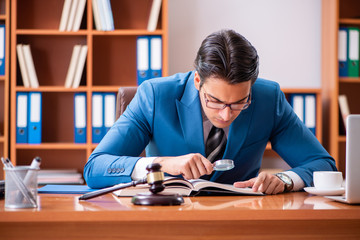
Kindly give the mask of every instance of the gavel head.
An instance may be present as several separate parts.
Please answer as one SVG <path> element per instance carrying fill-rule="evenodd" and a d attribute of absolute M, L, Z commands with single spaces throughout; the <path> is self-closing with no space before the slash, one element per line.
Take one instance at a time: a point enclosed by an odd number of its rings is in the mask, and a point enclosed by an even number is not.
<path fill-rule="evenodd" d="M 150 186 L 150 188 L 149 190 L 154 194 L 158 193 L 164 190 L 165 188 L 164 183 L 163 185 L 164 179 L 164 173 L 159 169 L 161 169 L 161 165 L 158 163 L 152 163 L 154 164 L 149 164 L 146 168 L 147 172 L 148 170 L 147 178 L 147 182 Z"/>

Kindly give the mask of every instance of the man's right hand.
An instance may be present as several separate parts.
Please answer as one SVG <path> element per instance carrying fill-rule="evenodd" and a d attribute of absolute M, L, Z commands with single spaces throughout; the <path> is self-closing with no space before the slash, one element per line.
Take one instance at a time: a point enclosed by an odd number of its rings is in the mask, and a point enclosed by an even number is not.
<path fill-rule="evenodd" d="M 154 160 L 154 163 L 160 163 L 162 167 L 161 170 L 169 174 L 174 175 L 182 175 L 186 179 L 197 179 L 204 175 L 208 175 L 212 173 L 213 169 L 213 166 L 211 162 L 199 153 L 194 154 L 189 154 L 181 156 L 175 157 L 159 157 Z"/>

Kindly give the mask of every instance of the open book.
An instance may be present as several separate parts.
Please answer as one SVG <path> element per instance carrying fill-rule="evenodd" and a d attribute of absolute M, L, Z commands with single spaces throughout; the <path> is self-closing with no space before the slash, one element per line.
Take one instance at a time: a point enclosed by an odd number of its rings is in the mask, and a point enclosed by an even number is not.
<path fill-rule="evenodd" d="M 253 192 L 251 188 L 236 188 L 229 184 L 223 184 L 200 179 L 185 180 L 185 179 L 173 177 L 168 177 L 164 179 L 165 190 L 161 193 L 176 193 L 183 196 L 194 196 L 203 193 L 209 193 L 223 195 L 259 195 L 261 196 L 265 194 L 259 192 Z M 145 193 L 149 192 L 148 188 L 149 188 L 148 184 L 141 184 L 134 187 L 127 188 L 112 192 L 113 194 L 119 197 L 122 196 L 133 196 L 139 193 Z"/>

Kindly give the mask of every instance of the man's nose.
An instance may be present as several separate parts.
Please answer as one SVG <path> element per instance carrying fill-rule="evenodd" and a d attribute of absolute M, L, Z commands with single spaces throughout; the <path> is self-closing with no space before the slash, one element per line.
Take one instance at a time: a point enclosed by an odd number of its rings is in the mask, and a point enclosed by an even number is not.
<path fill-rule="evenodd" d="M 220 115 L 222 119 L 222 120 L 226 121 L 230 120 L 231 116 L 231 111 L 232 111 L 229 106 L 226 106 L 224 109 L 220 110 Z"/>

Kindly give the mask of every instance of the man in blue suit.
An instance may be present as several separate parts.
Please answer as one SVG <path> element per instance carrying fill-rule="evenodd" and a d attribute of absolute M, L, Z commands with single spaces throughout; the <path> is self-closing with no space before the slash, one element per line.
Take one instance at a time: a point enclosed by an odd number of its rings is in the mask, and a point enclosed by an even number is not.
<path fill-rule="evenodd" d="M 203 178 L 222 183 L 234 184 L 235 187 L 251 187 L 255 191 L 259 191 L 269 194 L 300 190 L 305 186 L 312 186 L 312 171 L 327 170 L 336 170 L 334 160 L 326 151 L 311 132 L 294 113 L 277 83 L 258 78 L 258 56 L 256 50 L 244 37 L 232 30 L 222 30 L 209 35 L 202 43 L 195 61 L 195 71 L 177 74 L 173 76 L 149 80 L 140 85 L 134 98 L 123 114 L 105 136 L 89 158 L 84 170 L 85 181 L 91 188 L 101 188 L 142 178 L 146 174 L 145 165 L 154 162 L 160 163 L 164 172 L 171 175 L 181 175 L 187 179 Z M 288 171 L 274 175 L 259 171 L 263 154 L 269 140 L 273 148 L 292 168 Z M 214 136 L 221 142 L 214 152 L 221 158 L 234 160 L 235 166 L 232 170 L 222 172 L 213 170 L 213 153 L 208 154 L 208 144 Z M 145 158 L 138 157 L 146 146 L 147 154 Z"/>

